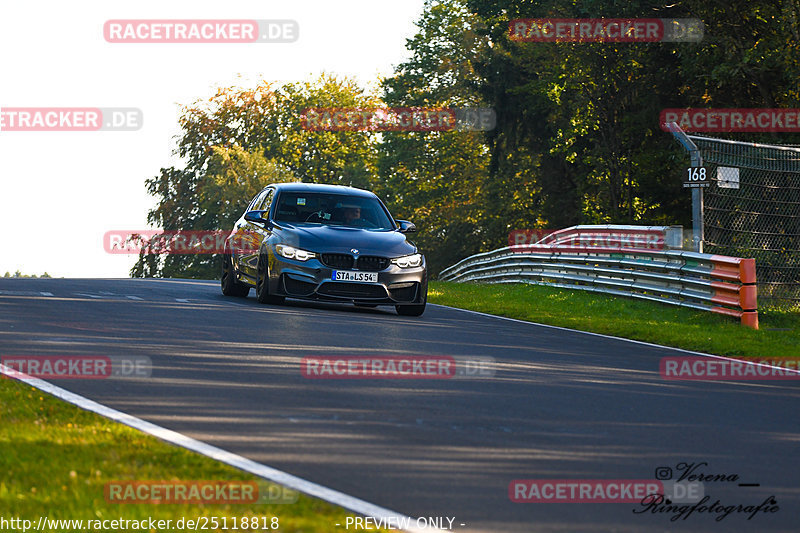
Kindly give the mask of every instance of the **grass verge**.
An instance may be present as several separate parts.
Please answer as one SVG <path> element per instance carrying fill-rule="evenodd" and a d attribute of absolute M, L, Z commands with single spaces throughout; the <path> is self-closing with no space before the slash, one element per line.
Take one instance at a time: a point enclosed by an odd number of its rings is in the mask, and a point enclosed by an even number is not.
<path fill-rule="evenodd" d="M 581 291 L 525 284 L 485 284 L 430 282 L 428 302 L 539 323 L 577 329 L 703 352 L 729 356 L 764 358 L 800 357 L 800 313 L 778 312 L 759 312 L 760 330 L 754 330 L 741 326 L 737 320 L 711 313 L 627 298 Z"/>
<path fill-rule="evenodd" d="M 212 528 L 209 522 L 207 531 L 234 531 L 233 518 L 241 527 L 243 517 L 266 517 L 268 525 L 277 516 L 280 532 L 312 533 L 342 530 L 334 524 L 344 524 L 346 516 L 355 516 L 341 508 L 301 494 L 295 503 L 279 504 L 123 504 L 106 502 L 104 491 L 105 483 L 123 480 L 181 480 L 258 481 L 264 483 L 261 479 L 193 452 L 168 444 L 146 434 L 71 405 L 21 382 L 0 376 L 0 519 L 18 518 L 32 521 L 35 529 L 40 516 L 56 519 L 111 520 L 121 518 L 131 520 L 154 519 L 171 520 L 172 528 L 144 531 L 183 531 L 173 527 L 179 519 L 217 518 L 220 527 Z M 48 531 L 86 531 L 73 527 L 64 527 Z M 227 529 L 222 529 L 222 518 L 227 517 Z M 239 532 L 256 529 L 238 527 Z M 264 519 L 257 520 L 260 531 Z"/>

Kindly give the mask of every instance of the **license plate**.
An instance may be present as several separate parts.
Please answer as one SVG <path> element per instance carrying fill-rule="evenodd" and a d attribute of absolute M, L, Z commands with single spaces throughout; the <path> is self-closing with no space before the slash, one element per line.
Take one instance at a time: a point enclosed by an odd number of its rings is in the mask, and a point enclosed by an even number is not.
<path fill-rule="evenodd" d="M 378 283 L 378 272 L 341 271 L 333 270 L 331 278 L 334 281 L 363 282 L 366 283 Z"/>

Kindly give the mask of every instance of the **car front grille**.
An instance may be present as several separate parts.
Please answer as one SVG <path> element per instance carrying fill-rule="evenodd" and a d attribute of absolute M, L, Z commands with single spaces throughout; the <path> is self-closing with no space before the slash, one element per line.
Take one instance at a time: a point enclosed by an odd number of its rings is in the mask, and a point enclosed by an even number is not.
<path fill-rule="evenodd" d="M 354 260 L 353 256 L 346 254 L 324 253 L 321 255 L 322 263 L 325 265 L 332 268 L 347 269 L 352 269 L 353 267 Z"/>
<path fill-rule="evenodd" d="M 324 253 L 320 256 L 323 264 L 331 268 L 342 269 L 355 269 L 363 271 L 370 271 L 375 272 L 385 270 L 389 265 L 390 261 L 388 258 L 376 256 L 363 256 L 356 258 L 348 254 Z"/>
<path fill-rule="evenodd" d="M 385 269 L 389 266 L 389 259 L 387 258 L 375 256 L 362 256 L 357 259 L 356 268 L 363 271 L 381 271 Z"/>
<path fill-rule="evenodd" d="M 339 282 L 329 282 L 321 285 L 317 292 L 318 294 L 323 295 L 344 297 L 353 298 L 384 298 L 387 296 L 386 291 L 383 286 L 377 285 L 357 283 Z"/>

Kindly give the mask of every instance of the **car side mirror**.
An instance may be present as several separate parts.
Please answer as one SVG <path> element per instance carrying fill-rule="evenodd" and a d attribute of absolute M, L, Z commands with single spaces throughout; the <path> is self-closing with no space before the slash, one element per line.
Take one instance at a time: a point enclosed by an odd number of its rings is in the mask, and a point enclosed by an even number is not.
<path fill-rule="evenodd" d="M 399 227 L 399 231 L 402 233 L 412 233 L 417 231 L 417 227 L 412 222 L 404 220 L 395 220 Z"/>
<path fill-rule="evenodd" d="M 262 224 L 268 224 L 268 212 L 261 210 L 255 210 L 246 212 L 244 216 L 245 220 L 250 222 Z"/>

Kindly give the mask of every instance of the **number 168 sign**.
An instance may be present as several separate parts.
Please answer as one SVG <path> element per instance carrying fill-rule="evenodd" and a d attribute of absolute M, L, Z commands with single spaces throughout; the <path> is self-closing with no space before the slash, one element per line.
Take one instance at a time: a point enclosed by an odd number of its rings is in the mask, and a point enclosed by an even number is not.
<path fill-rule="evenodd" d="M 691 188 L 700 187 L 709 187 L 711 182 L 708 176 L 707 168 L 703 167 L 691 167 L 686 169 L 683 178 L 683 188 L 689 187 Z"/>

